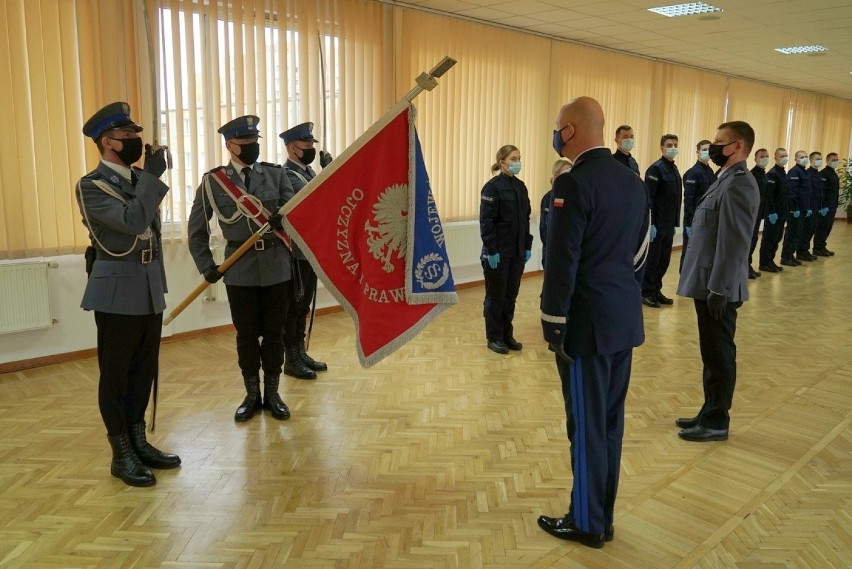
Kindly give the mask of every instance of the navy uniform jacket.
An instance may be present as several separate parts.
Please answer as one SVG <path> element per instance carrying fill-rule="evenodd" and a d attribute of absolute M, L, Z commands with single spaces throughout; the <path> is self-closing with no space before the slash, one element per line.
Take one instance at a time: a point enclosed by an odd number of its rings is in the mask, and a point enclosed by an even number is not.
<path fill-rule="evenodd" d="M 684 211 L 683 220 L 684 227 L 691 226 L 696 206 L 711 185 L 715 181 L 716 177 L 712 169 L 706 164 L 698 160 L 695 165 L 688 170 L 683 176 L 683 189 L 684 193 L 683 206 Z"/>
<path fill-rule="evenodd" d="M 198 270 L 202 273 L 215 264 L 209 242 L 210 238 L 209 221 L 214 213 L 206 188 L 209 182 L 213 201 L 223 217 L 229 218 L 238 212 L 235 202 L 211 177 L 213 172 L 223 169 L 233 183 L 246 193 L 257 197 L 271 214 L 275 212 L 293 196 L 293 189 L 281 166 L 265 163 L 256 163 L 251 166 L 250 185 L 247 191 L 239 173 L 232 163 L 227 166 L 219 167 L 205 174 L 195 196 L 188 223 L 189 249 Z M 224 273 L 224 281 L 227 285 L 244 286 L 271 286 L 291 279 L 292 273 L 290 253 L 281 241 L 271 233 L 263 236 L 264 250 L 250 249 Z M 228 242 L 225 252 L 226 258 L 259 228 L 254 222 L 243 216 L 239 216 L 234 224 L 219 221 L 223 236 Z"/>
<path fill-rule="evenodd" d="M 724 295 L 730 303 L 748 300 L 748 259 L 754 226 L 759 205 L 759 192 L 756 181 L 747 168 L 744 160 L 721 172 L 697 208 L 693 222 L 693 233 L 688 242 L 677 290 L 678 295 L 706 301 L 709 291 Z"/>
<path fill-rule="evenodd" d="M 551 208 L 552 189 L 546 192 L 543 197 L 540 204 L 540 211 L 541 213 L 539 223 L 539 233 L 543 248 L 546 246 L 547 220 L 548 215 Z"/>
<path fill-rule="evenodd" d="M 543 333 L 548 342 L 558 344 L 563 342 L 567 353 L 573 355 L 611 354 L 640 345 L 645 340 L 641 302 L 641 274 L 634 271 L 634 256 L 641 247 L 648 229 L 648 198 L 641 180 L 630 170 L 616 166 L 608 149 L 600 147 L 586 151 L 577 158 L 570 173 L 557 177 L 553 190 L 553 203 L 548 222 L 547 248 L 541 304 Z"/>
<path fill-rule="evenodd" d="M 646 170 L 645 182 L 651 202 L 651 224 L 659 229 L 666 228 L 673 228 L 679 226 L 680 209 L 682 196 L 682 179 L 674 162 L 661 157 Z"/>
<path fill-rule="evenodd" d="M 169 190 L 167 185 L 154 176 L 139 169 L 132 169 L 138 177 L 136 186 L 101 161 L 98 167 L 79 181 L 76 194 L 85 225 L 104 247 L 114 253 L 128 254 L 117 257 L 105 253 L 96 240 L 91 241 L 98 253 L 86 286 L 81 305 L 84 309 L 113 314 L 134 315 L 160 314 L 165 308 L 166 277 L 162 259 L 161 226 L 159 206 Z M 95 184 L 95 179 L 104 182 L 126 201 L 126 203 L 106 193 Z M 153 260 L 149 263 L 142 263 L 143 250 L 150 249 Z M 151 229 L 150 239 L 136 239 L 137 235 L 145 234 L 147 228 Z"/>
<path fill-rule="evenodd" d="M 794 211 L 799 210 L 804 214 L 809 202 L 811 187 L 810 181 L 806 171 L 801 165 L 797 164 L 787 173 L 787 183 L 789 194 L 789 211 Z"/>
<path fill-rule="evenodd" d="M 634 171 L 637 176 L 640 175 L 639 167 L 637 162 L 631 154 L 627 154 L 617 149 L 612 153 L 613 158 L 629 168 Z"/>
<path fill-rule="evenodd" d="M 315 172 L 310 166 L 304 167 L 289 159 L 288 159 L 284 165 L 285 172 L 295 194 L 299 192 L 306 184 L 316 176 Z M 293 242 L 293 256 L 298 259 L 305 260 L 306 258 L 300 249 Z"/>
<path fill-rule="evenodd" d="M 480 218 L 480 229 L 483 246 L 482 251 L 483 255 L 499 254 L 506 257 L 523 257 L 525 250 L 531 250 L 533 238 L 530 232 L 530 222 L 531 206 L 527 189 L 524 183 L 516 177 L 507 175 L 501 172 L 486 183 L 481 191 Z"/>
<path fill-rule="evenodd" d="M 757 219 L 761 219 L 765 217 L 767 176 L 765 170 L 756 165 L 750 170 L 758 186 L 759 194 L 759 206 Z"/>
<path fill-rule="evenodd" d="M 822 177 L 820 171 L 813 167 L 809 167 L 806 171 L 808 175 L 811 184 L 809 198 L 804 209 L 810 209 L 815 215 L 822 206 L 821 205 L 823 199 L 823 190 Z"/>
<path fill-rule="evenodd" d="M 790 209 L 789 204 L 790 200 L 786 173 L 783 167 L 776 164 L 771 168 L 767 174 L 766 187 L 765 216 L 774 213 L 778 215 L 781 223 L 788 217 Z"/>
<path fill-rule="evenodd" d="M 820 172 L 822 177 L 823 191 L 823 200 L 820 207 L 826 207 L 833 212 L 838 208 L 839 202 L 839 178 L 835 170 L 831 167 L 827 167 Z"/>

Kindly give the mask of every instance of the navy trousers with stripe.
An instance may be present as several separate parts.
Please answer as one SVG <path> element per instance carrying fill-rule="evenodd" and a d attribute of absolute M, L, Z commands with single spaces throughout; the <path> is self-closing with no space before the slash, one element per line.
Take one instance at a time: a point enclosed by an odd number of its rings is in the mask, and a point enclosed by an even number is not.
<path fill-rule="evenodd" d="M 568 435 L 571 445 L 573 485 L 568 516 L 579 530 L 600 535 L 613 521 L 613 512 L 618 485 L 624 426 L 624 404 L 628 388 L 632 362 L 632 348 L 614 354 L 576 356 L 574 363 L 569 365 L 557 357 L 556 362 L 561 379 L 566 411 Z"/>

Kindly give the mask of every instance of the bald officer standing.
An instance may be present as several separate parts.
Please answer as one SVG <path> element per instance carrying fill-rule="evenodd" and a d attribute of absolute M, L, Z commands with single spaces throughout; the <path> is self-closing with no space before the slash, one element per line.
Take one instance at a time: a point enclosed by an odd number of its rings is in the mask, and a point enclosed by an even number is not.
<path fill-rule="evenodd" d="M 157 481 L 149 468 L 167 469 L 179 466 L 181 461 L 178 456 L 161 452 L 146 441 L 144 416 L 158 371 L 158 361 L 166 287 L 166 278 L 162 260 L 161 225 L 159 207 L 170 188 L 158 179 L 170 165 L 171 158 L 165 146 L 155 150 L 148 145 L 143 169 L 132 167 L 143 156 L 143 144 L 139 134 L 143 129 L 130 118 L 130 106 L 118 101 L 102 108 L 85 123 L 82 132 L 96 143 L 102 158 L 98 167 L 78 181 L 76 197 L 92 243 L 87 253 L 89 276 L 81 307 L 95 312 L 99 372 L 98 404 L 112 450 L 111 474 L 131 486 L 151 486 Z"/>
<path fill-rule="evenodd" d="M 224 278 L 233 323 L 235 327 L 238 362 L 247 394 L 235 413 L 235 422 L 249 421 L 262 408 L 267 409 L 274 419 L 287 420 L 291 414 L 278 392 L 284 354 L 283 325 L 291 298 L 291 259 L 289 251 L 280 239 L 269 233 L 258 241 L 225 272 Z M 226 257 L 242 245 L 258 228 L 232 195 L 242 196 L 259 204 L 267 211 L 270 227 L 281 229 L 281 217 L 277 210 L 293 196 L 292 186 L 280 166 L 259 161 L 259 117 L 249 115 L 236 118 L 219 128 L 231 158 L 227 165 L 218 167 L 205 174 L 197 191 L 188 222 L 189 248 L 198 270 L 209 283 L 222 279 L 210 248 L 210 219 L 215 212 L 227 243 L 225 253 Z M 264 372 L 264 396 L 260 392 L 260 370 Z"/>
<path fill-rule="evenodd" d="M 729 416 L 736 380 L 736 347 L 734 341 L 736 328 L 737 310 L 748 297 L 748 257 L 753 228 L 758 212 L 760 197 L 757 183 L 747 167 L 746 161 L 753 146 L 755 135 L 749 124 L 739 120 L 720 125 L 714 141 L 710 146 L 710 158 L 720 168 L 716 180 L 695 212 L 692 237 L 688 245 L 677 291 L 678 295 L 693 298 L 697 317 L 700 350 L 703 367 L 704 404 L 694 417 L 676 419 L 676 425 L 682 429 L 678 435 L 684 440 L 698 442 L 728 440 Z"/>
<path fill-rule="evenodd" d="M 624 404 L 630 377 L 633 349 L 644 341 L 641 289 L 641 271 L 637 271 L 633 261 L 643 244 L 649 225 L 649 201 L 641 180 L 631 170 L 617 166 L 608 149 L 603 146 L 604 113 L 596 100 L 583 96 L 561 107 L 552 144 L 557 152 L 573 161 L 573 171 L 554 180 L 553 203 L 548 222 L 547 248 L 541 304 L 543 335 L 554 352 L 562 386 L 571 451 L 573 485 L 568 513 L 560 517 L 539 516 L 538 525 L 552 536 L 598 549 L 613 538 L 613 512 L 618 484 L 624 425 Z"/>

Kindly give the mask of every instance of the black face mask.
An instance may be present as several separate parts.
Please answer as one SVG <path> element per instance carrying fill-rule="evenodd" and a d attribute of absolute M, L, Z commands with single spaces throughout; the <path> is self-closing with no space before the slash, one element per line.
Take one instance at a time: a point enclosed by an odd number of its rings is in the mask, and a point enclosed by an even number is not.
<path fill-rule="evenodd" d="M 237 145 L 240 147 L 239 160 L 248 165 L 254 164 L 258 159 L 260 150 L 258 142 Z"/>
<path fill-rule="evenodd" d="M 309 148 L 307 149 L 302 149 L 302 156 L 300 160 L 304 165 L 308 165 L 312 163 L 315 159 L 316 155 L 316 150 L 313 148 Z"/>
<path fill-rule="evenodd" d="M 128 167 L 137 162 L 141 157 L 143 153 L 143 143 L 141 138 L 116 139 L 109 137 L 113 140 L 121 142 L 123 146 L 121 150 L 115 152 L 119 159 Z"/>
<path fill-rule="evenodd" d="M 720 167 L 724 167 L 730 157 L 723 154 L 723 150 L 725 147 L 736 142 L 737 141 L 733 141 L 726 144 L 711 144 L 708 151 L 711 161 L 715 164 Z"/>

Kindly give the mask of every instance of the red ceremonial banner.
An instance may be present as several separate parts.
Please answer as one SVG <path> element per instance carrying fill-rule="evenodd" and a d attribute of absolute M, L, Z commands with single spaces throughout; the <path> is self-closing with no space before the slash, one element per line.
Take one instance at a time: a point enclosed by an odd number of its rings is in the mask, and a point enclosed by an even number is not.
<path fill-rule="evenodd" d="M 285 209 L 288 232 L 303 250 L 323 282 L 355 321 L 359 355 L 362 365 L 370 366 L 398 348 L 412 337 L 448 304 L 410 304 L 406 302 L 405 285 L 410 180 L 413 151 L 409 120 L 412 109 L 406 105 L 375 125 L 294 198 Z"/>

